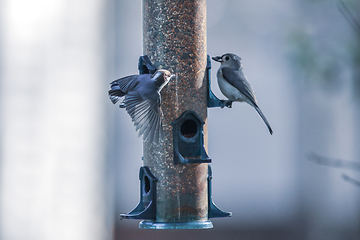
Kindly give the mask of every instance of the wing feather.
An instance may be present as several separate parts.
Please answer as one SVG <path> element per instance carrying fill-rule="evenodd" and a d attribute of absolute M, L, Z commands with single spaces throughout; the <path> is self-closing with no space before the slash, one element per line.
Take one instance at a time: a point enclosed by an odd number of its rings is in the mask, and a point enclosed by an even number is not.
<path fill-rule="evenodd" d="M 134 125 L 140 136 L 142 135 L 144 141 L 147 140 L 154 141 L 158 142 L 162 131 L 161 122 L 160 97 L 156 100 L 157 99 L 144 99 L 139 95 L 129 93 L 126 96 L 124 102 L 126 110 L 132 119 Z"/>
<path fill-rule="evenodd" d="M 249 99 L 254 106 L 258 106 L 257 103 L 256 98 L 253 91 L 251 87 L 247 82 L 245 76 L 241 76 L 237 71 L 231 68 L 225 67 L 223 68 L 222 69 L 223 77 L 232 85 L 236 88 Z"/>
<path fill-rule="evenodd" d="M 273 131 L 268 121 L 265 116 L 260 109 L 257 103 L 256 98 L 251 86 L 250 85 L 247 81 L 245 77 L 246 76 L 240 75 L 239 71 L 233 70 L 235 69 L 224 67 L 226 68 L 222 68 L 223 77 L 232 85 L 236 88 L 249 99 L 253 106 L 256 110 L 266 125 L 271 135 Z"/>

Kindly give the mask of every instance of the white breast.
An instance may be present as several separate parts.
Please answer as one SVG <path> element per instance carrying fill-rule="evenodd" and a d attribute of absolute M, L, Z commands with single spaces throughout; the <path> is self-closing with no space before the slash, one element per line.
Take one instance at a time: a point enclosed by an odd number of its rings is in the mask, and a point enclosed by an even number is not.
<path fill-rule="evenodd" d="M 240 101 L 238 102 L 246 101 L 246 97 L 236 88 L 225 80 L 222 76 L 221 70 L 219 69 L 217 73 L 218 83 L 219 87 L 221 91 L 229 100 L 234 101 Z"/>

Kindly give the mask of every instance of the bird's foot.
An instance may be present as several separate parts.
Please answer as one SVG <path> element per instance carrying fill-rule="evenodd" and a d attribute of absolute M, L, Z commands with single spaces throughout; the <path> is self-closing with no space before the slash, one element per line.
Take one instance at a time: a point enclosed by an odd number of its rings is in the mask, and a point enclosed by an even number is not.
<path fill-rule="evenodd" d="M 232 101 L 228 100 L 220 100 L 221 104 L 221 108 L 227 107 L 228 108 L 232 108 Z"/>

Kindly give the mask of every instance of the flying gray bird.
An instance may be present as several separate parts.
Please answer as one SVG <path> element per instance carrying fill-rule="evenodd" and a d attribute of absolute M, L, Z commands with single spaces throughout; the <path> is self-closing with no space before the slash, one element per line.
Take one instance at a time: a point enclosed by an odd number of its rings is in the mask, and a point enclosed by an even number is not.
<path fill-rule="evenodd" d="M 219 87 L 222 93 L 231 101 L 245 102 L 254 107 L 267 126 L 271 135 L 273 133 L 272 129 L 264 114 L 262 112 L 259 107 L 253 90 L 251 86 L 247 80 L 243 72 L 243 68 L 241 62 L 241 58 L 234 54 L 228 53 L 221 56 L 217 56 L 212 58 L 214 60 L 221 63 L 221 65 L 217 73 Z"/>
<path fill-rule="evenodd" d="M 111 88 L 108 92 L 110 99 L 114 104 L 121 100 L 126 110 L 132 119 L 137 132 L 139 129 L 139 136 L 143 135 L 143 141 L 149 140 L 158 142 L 162 135 L 162 120 L 161 122 L 162 112 L 160 107 L 161 99 L 160 90 L 169 82 L 173 75 L 167 70 L 159 70 L 152 74 L 133 75 L 121 78 L 110 83 Z"/>

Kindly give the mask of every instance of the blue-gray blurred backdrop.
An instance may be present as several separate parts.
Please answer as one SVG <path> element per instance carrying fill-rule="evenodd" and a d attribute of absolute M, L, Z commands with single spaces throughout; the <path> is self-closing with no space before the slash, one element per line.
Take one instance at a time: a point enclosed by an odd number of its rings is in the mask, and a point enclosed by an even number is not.
<path fill-rule="evenodd" d="M 255 91 L 259 104 L 275 131 L 271 137 L 255 110 L 245 103 L 234 103 L 231 109 L 208 109 L 209 154 L 212 159 L 213 179 L 213 198 L 218 207 L 233 214 L 231 218 L 213 220 L 214 230 L 207 230 L 209 240 L 213 231 L 221 235 L 232 232 L 227 238 L 236 239 L 244 232 L 252 236 L 243 239 L 270 239 L 268 233 L 275 234 L 273 239 L 359 239 L 360 205 L 359 169 L 342 167 L 342 160 L 359 163 L 360 157 L 360 76 L 360 31 L 351 19 L 347 20 L 348 10 L 360 21 L 360 2 L 355 0 L 337 1 L 318 0 L 314 1 L 267 1 L 207 0 L 207 50 L 210 57 L 230 52 L 241 56 L 245 73 Z M 0 3 L 0 238 L 5 240 L 26 239 L 30 240 L 133 239 L 143 237 L 150 239 L 161 239 L 162 233 L 138 229 L 138 220 L 118 220 L 119 214 L 129 212 L 139 202 L 139 187 L 138 172 L 142 162 L 142 139 L 138 138 L 130 118 L 124 110 L 112 105 L 107 96 L 108 84 L 114 79 L 137 73 L 137 61 L 142 52 L 142 1 L 118 0 L 33 0 L 5 0 Z M 217 86 L 216 73 L 219 63 L 212 62 L 212 90 L 220 98 L 224 98 Z M 325 166 L 315 162 L 317 155 L 324 156 Z M 186 230 L 186 237 L 192 239 L 193 235 Z"/>

